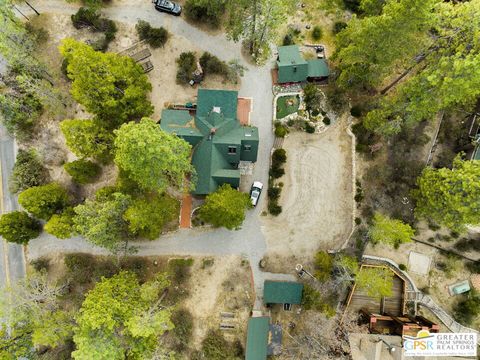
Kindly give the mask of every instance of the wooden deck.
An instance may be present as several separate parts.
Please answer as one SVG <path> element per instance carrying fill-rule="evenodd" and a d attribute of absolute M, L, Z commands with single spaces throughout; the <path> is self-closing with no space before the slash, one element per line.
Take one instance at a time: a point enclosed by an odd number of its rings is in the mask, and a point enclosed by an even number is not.
<path fill-rule="evenodd" d="M 358 312 L 362 309 L 375 314 L 390 314 L 394 316 L 400 316 L 404 314 L 405 298 L 405 285 L 403 280 L 395 274 L 393 279 L 392 296 L 390 297 L 385 297 L 381 299 L 369 297 L 363 290 L 354 287 L 350 295 L 347 305 L 349 311 Z"/>

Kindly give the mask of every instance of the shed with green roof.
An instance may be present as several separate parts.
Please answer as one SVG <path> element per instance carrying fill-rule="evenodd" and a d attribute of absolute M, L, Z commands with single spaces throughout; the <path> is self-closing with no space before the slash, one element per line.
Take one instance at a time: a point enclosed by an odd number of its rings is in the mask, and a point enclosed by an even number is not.
<path fill-rule="evenodd" d="M 263 316 L 261 317 L 253 317 L 248 320 L 247 334 L 246 349 L 246 360 L 265 360 L 267 357 L 267 352 L 269 332 L 269 326 L 270 318 Z"/>
<path fill-rule="evenodd" d="M 192 163 L 195 168 L 197 176 L 196 187 L 192 193 L 196 195 L 206 195 L 214 191 L 221 185 L 227 183 L 235 188 L 239 187 L 240 180 L 239 161 L 245 161 L 256 162 L 257 158 L 259 141 L 258 128 L 249 126 L 242 126 L 237 117 L 238 91 L 199 89 L 198 94 L 196 114 L 192 117 L 187 110 L 173 110 L 167 109 L 162 111 L 160 126 L 164 131 L 175 134 L 191 144 L 193 149 Z"/>
<path fill-rule="evenodd" d="M 328 78 L 329 72 L 325 59 L 319 59 L 305 60 L 302 56 L 299 47 L 296 45 L 289 45 L 287 46 L 282 46 L 278 48 L 278 57 L 277 61 L 278 73 L 278 83 L 291 83 L 304 82 L 308 80 L 320 80 Z"/>
<path fill-rule="evenodd" d="M 264 301 L 264 304 L 300 304 L 302 299 L 303 284 L 296 282 L 278 281 L 266 280 L 264 283 L 264 293 L 263 297 Z"/>

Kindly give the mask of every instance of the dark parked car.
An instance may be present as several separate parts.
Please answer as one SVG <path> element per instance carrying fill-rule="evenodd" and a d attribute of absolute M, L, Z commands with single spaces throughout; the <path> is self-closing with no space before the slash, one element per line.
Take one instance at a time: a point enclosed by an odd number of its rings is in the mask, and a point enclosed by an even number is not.
<path fill-rule="evenodd" d="M 172 14 L 178 16 L 181 14 L 182 8 L 180 5 L 168 0 L 154 0 L 152 1 L 155 5 L 155 9 L 161 12 L 164 12 Z"/>

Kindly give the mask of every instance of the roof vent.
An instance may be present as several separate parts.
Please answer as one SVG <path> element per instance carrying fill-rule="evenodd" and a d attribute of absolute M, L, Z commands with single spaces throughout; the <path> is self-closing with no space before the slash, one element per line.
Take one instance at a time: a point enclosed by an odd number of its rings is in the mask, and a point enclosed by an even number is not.
<path fill-rule="evenodd" d="M 214 106 L 212 110 L 214 112 L 220 114 L 221 112 L 221 108 L 216 106 Z"/>

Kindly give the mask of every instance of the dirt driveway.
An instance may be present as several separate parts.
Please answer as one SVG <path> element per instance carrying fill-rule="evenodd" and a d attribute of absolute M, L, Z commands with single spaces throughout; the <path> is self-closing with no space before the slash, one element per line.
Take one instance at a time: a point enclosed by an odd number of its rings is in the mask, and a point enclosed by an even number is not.
<path fill-rule="evenodd" d="M 262 229 L 267 241 L 269 254 L 284 257 L 294 256 L 298 258 L 311 257 L 313 252 L 319 249 L 330 249 L 339 248 L 350 234 L 352 223 L 351 213 L 353 205 L 352 192 L 351 139 L 345 131 L 345 127 L 342 123 L 338 123 L 322 134 L 309 134 L 302 132 L 290 133 L 286 139 L 283 146 L 287 152 L 287 163 L 285 167 L 285 175 L 280 179 L 284 184 L 280 201 L 283 211 L 278 217 L 269 216 L 264 218 Z"/>

